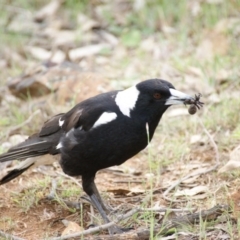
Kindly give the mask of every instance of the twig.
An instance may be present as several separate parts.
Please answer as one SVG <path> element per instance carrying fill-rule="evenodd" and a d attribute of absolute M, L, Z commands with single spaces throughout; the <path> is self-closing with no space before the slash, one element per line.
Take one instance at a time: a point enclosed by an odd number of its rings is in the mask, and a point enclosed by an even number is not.
<path fill-rule="evenodd" d="M 52 187 L 51 191 L 47 197 L 47 199 L 52 200 L 58 200 L 63 203 L 68 207 L 71 208 L 80 209 L 80 207 L 81 203 L 77 202 L 68 201 L 68 200 L 59 199 L 56 194 L 57 183 L 55 179 L 53 180 L 52 181 Z M 69 179 L 73 182 L 78 186 L 82 188 L 81 184 L 74 178 L 63 173 L 58 171 L 56 171 L 54 172 L 61 176 L 65 178 Z"/>
<path fill-rule="evenodd" d="M 15 240 L 25 240 L 27 239 L 20 238 L 16 236 L 14 236 L 10 234 L 8 234 L 0 230 L 0 236 L 4 237 L 4 239 Z"/>
<path fill-rule="evenodd" d="M 199 121 L 199 122 L 207 136 L 208 136 L 211 143 L 214 148 L 215 152 L 216 164 L 212 167 L 206 170 L 206 169 L 200 172 L 194 173 L 195 174 L 190 174 L 182 178 L 174 183 L 164 191 L 163 196 L 164 199 L 171 202 L 182 202 L 185 200 L 174 200 L 171 198 L 167 196 L 169 192 L 177 186 L 182 182 L 192 177 L 199 176 L 203 174 L 206 174 L 217 169 L 220 164 L 219 155 L 218 147 L 217 146 L 213 138 L 203 124 L 200 118 Z"/>
<path fill-rule="evenodd" d="M 138 212 L 140 209 L 140 207 L 136 207 L 138 208 L 135 208 L 125 214 L 118 217 L 117 218 L 115 221 L 112 221 L 106 224 L 104 224 L 100 226 L 88 229 L 89 230 L 84 230 L 84 231 L 71 234 L 60 237 L 57 237 L 51 238 L 48 240 L 63 240 L 67 239 L 81 236 L 89 234 L 92 234 L 100 231 L 103 230 L 107 229 L 112 226 L 120 222 L 121 221 L 126 219 L 130 217 L 134 214 Z"/>
<path fill-rule="evenodd" d="M 209 132 L 205 127 L 203 123 L 199 117 L 199 122 L 207 136 L 208 136 L 211 143 L 213 147 L 215 152 L 216 164 L 220 164 L 220 160 L 219 155 L 218 147 L 213 138 Z"/>
<path fill-rule="evenodd" d="M 92 234 L 100 231 L 103 230 L 107 229 L 112 226 L 115 225 L 123 220 L 124 220 L 130 217 L 141 210 L 141 208 L 140 206 L 131 210 L 125 214 L 118 216 L 115 221 L 112 221 L 106 224 L 86 230 L 85 230 L 81 232 L 76 233 L 67 235 L 62 237 L 57 237 L 51 238 L 48 240 L 62 240 L 77 237 L 89 234 Z M 142 203 L 146 202 L 150 199 L 151 195 L 151 192 L 145 196 L 142 201 Z"/>
<path fill-rule="evenodd" d="M 161 224 L 161 225 L 154 228 L 153 232 L 154 236 L 158 235 L 159 236 L 163 236 L 175 233 L 177 228 L 178 229 L 182 227 L 189 225 L 198 223 L 201 221 L 213 221 L 215 220 L 224 213 L 226 212 L 230 212 L 230 207 L 226 205 L 217 205 L 211 209 L 200 211 L 197 213 L 187 214 L 182 216 L 178 216 Z M 139 230 L 133 231 L 122 234 L 118 234 L 111 236 L 107 235 L 86 237 L 83 239 L 88 240 L 146 240 L 150 238 L 151 234 L 151 230 L 147 229 L 141 229 Z"/>
<path fill-rule="evenodd" d="M 215 164 L 214 166 L 206 170 L 203 170 L 203 171 L 192 174 L 190 174 L 186 176 L 172 184 L 169 188 L 164 191 L 163 196 L 164 199 L 172 202 L 182 202 L 185 200 L 174 200 L 168 197 L 167 196 L 168 193 L 182 182 L 192 177 L 199 176 L 203 174 L 205 174 L 215 170 L 219 165 L 220 164 Z"/>
<path fill-rule="evenodd" d="M 57 186 L 57 182 L 55 178 L 51 180 L 53 181 L 50 183 L 52 183 L 52 187 L 50 192 L 47 197 L 47 199 L 51 200 L 55 198 Z"/>
<path fill-rule="evenodd" d="M 145 212 L 149 211 L 158 212 L 191 212 L 195 210 L 194 208 L 178 209 L 169 208 L 165 208 L 157 207 L 158 208 L 152 207 L 154 208 L 142 208 L 138 211 L 141 212 Z"/>
<path fill-rule="evenodd" d="M 56 179 L 53 179 L 52 182 L 52 187 L 50 192 L 46 198 L 49 200 L 55 200 L 59 202 L 60 204 L 62 203 L 68 207 L 69 208 L 71 208 L 80 209 L 81 205 L 81 203 L 79 202 L 74 202 L 66 200 L 64 200 L 58 197 L 58 195 L 56 193 L 57 186 L 57 182 Z"/>
<path fill-rule="evenodd" d="M 71 238 L 78 237 L 86 235 L 91 234 L 107 229 L 112 226 L 115 225 L 123 220 L 124 220 L 130 217 L 134 214 L 140 211 L 152 211 L 165 212 L 170 210 L 171 211 L 179 211 L 177 212 L 184 211 L 189 211 L 192 209 L 185 210 L 187 209 L 169 209 L 165 208 L 160 209 L 160 208 L 155 209 L 151 208 L 145 208 L 137 207 L 133 209 L 125 214 L 118 217 L 117 218 L 116 220 L 106 224 L 96 227 L 80 232 L 75 233 L 60 237 L 52 238 L 48 239 L 51 240 L 62 240 Z M 143 202 L 147 201 L 149 197 L 149 195 L 147 195 L 143 200 Z"/>

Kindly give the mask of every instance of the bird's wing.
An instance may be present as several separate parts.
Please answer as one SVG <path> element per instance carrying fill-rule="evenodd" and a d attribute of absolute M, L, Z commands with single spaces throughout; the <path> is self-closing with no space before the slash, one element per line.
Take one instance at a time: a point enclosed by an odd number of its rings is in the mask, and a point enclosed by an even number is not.
<path fill-rule="evenodd" d="M 39 137 L 49 136 L 50 135 L 60 130 L 59 121 L 59 120 L 64 114 L 65 113 L 61 113 L 59 114 L 58 114 L 52 117 L 46 121 L 39 132 Z"/>
<path fill-rule="evenodd" d="M 105 115 L 110 114 L 112 113 L 112 115 L 109 115 L 108 119 L 109 119 L 113 118 L 113 112 L 116 116 L 117 108 L 117 107 L 112 96 L 118 91 L 114 91 L 108 93 L 102 94 L 86 100 L 80 103 L 73 108 L 68 112 L 61 117 L 59 121 L 60 124 L 64 132 L 68 132 L 69 130 L 78 128 L 83 130 L 86 131 L 90 130 L 96 123 L 105 112 Z"/>

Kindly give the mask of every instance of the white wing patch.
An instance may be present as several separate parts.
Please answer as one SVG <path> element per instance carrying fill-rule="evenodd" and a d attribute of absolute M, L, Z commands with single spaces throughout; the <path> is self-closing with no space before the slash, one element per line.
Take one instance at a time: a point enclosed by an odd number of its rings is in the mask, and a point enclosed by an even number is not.
<path fill-rule="evenodd" d="M 98 119 L 95 123 L 94 122 L 93 128 L 95 128 L 99 126 L 110 122 L 116 119 L 117 118 L 117 114 L 113 112 L 104 112 Z"/>
<path fill-rule="evenodd" d="M 56 147 L 56 149 L 58 149 L 62 148 L 62 143 L 60 142 Z"/>
<path fill-rule="evenodd" d="M 115 100 L 115 101 L 119 108 L 122 113 L 127 116 L 130 117 L 130 112 L 135 106 L 140 92 L 139 91 L 136 87 L 137 86 L 133 86 L 123 91 L 117 93 Z"/>
<path fill-rule="evenodd" d="M 64 123 L 64 120 L 61 120 L 61 117 L 59 120 L 59 125 L 61 128 Z"/>

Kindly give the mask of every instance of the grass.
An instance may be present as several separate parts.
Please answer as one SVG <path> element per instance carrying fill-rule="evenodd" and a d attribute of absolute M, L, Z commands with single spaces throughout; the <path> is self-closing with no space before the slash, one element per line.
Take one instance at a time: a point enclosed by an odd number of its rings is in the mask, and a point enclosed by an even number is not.
<path fill-rule="evenodd" d="M 152 77 L 161 77 L 169 79 L 176 87 L 186 92 L 190 91 L 194 93 L 200 89 L 204 95 L 205 107 L 198 113 L 198 117 L 194 116 L 163 117 L 149 149 L 138 156 L 141 160 L 140 164 L 133 167 L 141 169 L 142 176 L 147 173 L 153 173 L 154 177 L 140 184 L 144 188 L 166 187 L 166 183 L 169 178 L 177 178 L 184 173 L 179 170 L 182 166 L 190 164 L 195 160 L 196 155 L 199 159 L 199 167 L 204 162 L 204 154 L 209 154 L 214 162 L 214 155 L 208 140 L 203 141 L 203 146 L 190 143 L 192 135 L 200 135 L 204 139 L 205 135 L 198 121 L 199 116 L 206 128 L 213 136 L 218 145 L 222 164 L 228 160 L 228 152 L 239 144 L 240 136 L 240 127 L 239 98 L 236 93 L 240 87 L 239 70 L 240 56 L 239 52 L 238 21 L 234 24 L 230 24 L 232 18 L 238 19 L 240 7 L 240 0 L 222 1 L 213 4 L 208 1 L 193 1 L 145 0 L 143 6 L 134 7 L 134 1 L 126 1 L 124 6 L 116 2 L 104 1 L 83 1 L 72 0 L 65 1 L 59 12 L 60 17 L 65 17 L 74 25 L 79 33 L 75 42 L 76 46 L 81 45 L 84 40 L 84 35 L 77 23 L 78 14 L 85 14 L 90 18 L 96 16 L 101 24 L 101 28 L 114 35 L 119 41 L 119 46 L 107 50 L 100 53 L 101 57 L 105 57 L 108 61 L 105 66 L 96 69 L 105 76 L 110 78 L 114 86 L 123 87 L 131 85 L 135 81 Z M 8 48 L 22 55 L 25 60 L 25 66 L 36 61 L 28 53 L 24 52 L 24 47 L 30 43 L 33 36 L 5 31 L 4 28 L 14 9 L 21 13 L 28 11 L 32 14 L 50 1 L 33 1 L 23 0 L 11 1 L 3 0 L 0 6 L 0 36 L 1 42 L 0 53 L 1 59 L 9 58 L 6 68 L 1 69 L 2 77 L 0 85 L 4 87 L 8 77 L 18 75 L 26 68 L 19 62 L 4 52 Z M 231 190 L 240 188 L 240 183 L 235 180 L 239 178 L 239 169 L 219 176 L 215 172 L 201 177 L 193 184 L 207 185 L 212 189 L 217 189 L 223 180 L 225 188 L 221 194 L 213 193 L 206 201 L 196 200 L 186 196 L 188 207 L 206 208 L 211 207 L 213 203 L 219 203 L 226 202 L 226 195 L 231 195 Z M 30 215 L 33 209 L 39 210 L 38 215 L 42 214 L 42 208 L 41 200 L 51 187 L 50 177 L 39 176 L 32 186 L 17 194 L 12 194 L 12 201 L 17 211 L 23 212 Z M 0 107 L 0 137 L 2 142 L 10 127 L 24 122 L 32 113 L 30 109 L 31 95 L 28 101 L 21 101 L 17 103 L 7 103 Z M 76 220 L 73 215 L 78 213 L 65 208 L 59 199 L 77 199 L 83 191 L 66 179 L 61 179 L 58 184 L 57 194 L 60 204 L 61 217 L 66 218 L 70 214 L 73 220 L 86 227 L 89 217 L 85 208 L 81 210 Z M 157 220 L 156 214 L 152 212 L 138 214 L 126 222 L 127 225 L 148 226 L 152 229 Z M 208 59 L 201 58 L 195 53 L 206 39 L 211 42 L 215 35 L 218 39 L 213 41 L 213 56 Z M 200 239 L 207 239 L 206 233 L 211 226 L 202 220 L 199 225 L 194 226 L 183 231 L 197 233 Z M 31 134 L 38 130 L 43 119 L 36 117 L 30 126 L 25 126 L 17 133 Z M 239 235 L 239 217 L 234 224 L 230 219 L 226 220 L 225 226 L 228 230 L 230 237 L 234 238 L 237 229 Z M 7 216 L 0 221 L 13 228 L 13 218 Z M 227 39 L 225 52 L 218 52 L 221 47 L 219 39 Z M 214 92 L 221 101 L 213 103 L 209 98 Z M 96 66 L 95 58 L 99 56 L 93 56 L 88 66 Z M 163 205 L 170 205 L 161 199 L 161 192 L 157 199 Z M 134 183 L 118 186 L 128 188 L 133 187 Z M 217 30 L 225 20 L 231 25 L 221 27 Z M 151 206 L 155 203 L 155 195 L 151 195 Z M 229 72 L 225 78 L 220 75 L 221 71 Z M 111 186 L 111 179 L 108 175 L 106 182 Z M 198 73 L 191 73 L 190 67 L 194 68 Z M 44 232 L 44 236 L 51 236 L 51 232 Z M 174 190 L 181 188 L 190 188 L 190 186 L 180 186 Z M 109 188 L 100 182 L 103 189 Z M 143 43 L 150 39 L 145 48 Z M 25 182 L 28 174 L 22 176 Z M 89 59 L 83 59 L 87 65 Z M 180 203 L 177 207 L 185 207 Z M 18 215 L 18 219 L 22 219 L 22 215 Z M 62 229 L 60 224 L 56 229 Z M 73 104 L 75 99 L 73 95 Z"/>
<path fill-rule="evenodd" d="M 18 207 L 20 209 L 25 213 L 26 213 L 33 207 L 37 204 L 38 204 L 39 199 L 37 198 L 38 194 L 38 192 L 36 188 L 33 189 L 27 190 L 26 190 L 20 194 L 18 193 L 14 196 L 12 197 L 13 201 Z"/>

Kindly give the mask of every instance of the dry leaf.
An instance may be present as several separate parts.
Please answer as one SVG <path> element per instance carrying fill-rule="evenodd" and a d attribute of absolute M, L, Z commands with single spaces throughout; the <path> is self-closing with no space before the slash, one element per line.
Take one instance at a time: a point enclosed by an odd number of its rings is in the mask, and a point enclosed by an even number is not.
<path fill-rule="evenodd" d="M 32 19 L 32 13 L 29 11 L 27 10 L 15 15 L 13 19 L 9 24 L 7 27 L 7 30 L 11 32 L 14 32 L 20 34 L 28 34 L 31 36 L 38 32 L 39 28 L 38 24 L 33 22 Z"/>
<path fill-rule="evenodd" d="M 201 60 L 206 60 L 211 61 L 212 59 L 215 55 L 224 55 L 227 53 L 229 46 L 229 42 L 226 36 L 226 35 L 213 31 L 201 42 L 196 51 L 196 57 Z"/>
<path fill-rule="evenodd" d="M 191 74 L 197 77 L 202 78 L 204 77 L 204 73 L 203 73 L 202 69 L 194 66 L 189 66 L 187 69 L 189 74 Z"/>
<path fill-rule="evenodd" d="M 94 28 L 99 28 L 100 26 L 99 22 L 96 21 L 88 17 L 87 15 L 83 14 L 79 14 L 77 18 L 78 24 L 80 27 L 81 25 L 81 30 L 84 32 L 86 32 Z"/>
<path fill-rule="evenodd" d="M 35 66 L 31 69 L 22 74 L 18 77 L 11 79 L 8 87 L 12 94 L 20 98 L 25 99 L 29 94 L 33 97 L 38 97 L 53 93 L 51 98 L 47 99 L 52 102 L 51 103 L 59 105 L 63 105 L 67 102 L 71 102 L 73 100 L 79 102 L 92 96 L 106 91 L 110 89 L 110 81 L 99 74 L 88 72 L 81 72 L 79 66 L 73 63 L 65 62 L 60 64 L 56 64 L 51 62 L 46 62 L 48 63 Z"/>
<path fill-rule="evenodd" d="M 119 41 L 114 35 L 110 33 L 105 30 L 102 30 L 102 29 L 98 31 L 98 34 L 107 42 L 113 46 L 114 46 L 118 45 Z"/>
<path fill-rule="evenodd" d="M 108 189 L 107 192 L 111 192 L 115 195 L 119 195 L 130 196 L 138 195 L 146 192 L 145 189 L 143 189 L 139 187 L 132 187 L 134 188 L 126 189 L 122 188 L 112 189 Z"/>
<path fill-rule="evenodd" d="M 55 46 L 65 46 L 74 43 L 74 42 L 77 37 L 77 33 L 73 31 L 66 30 L 56 31 L 53 32 L 52 29 L 47 29 L 49 30 L 49 34 L 53 40 L 52 44 Z"/>
<path fill-rule="evenodd" d="M 55 15 L 59 8 L 60 8 L 61 4 L 62 1 L 58 0 L 54 0 L 52 1 L 39 10 L 35 15 L 35 17 L 34 17 L 36 21 L 41 22 L 46 18 L 49 17 L 53 17 L 51 16 Z"/>
<path fill-rule="evenodd" d="M 199 186 L 189 189 L 185 189 L 176 191 L 176 193 L 174 193 L 174 196 L 178 197 L 179 196 L 192 196 L 202 193 L 207 193 L 209 190 L 207 186 Z"/>
<path fill-rule="evenodd" d="M 62 236 L 63 236 L 74 233 L 79 232 L 84 230 L 83 228 L 76 223 L 71 221 L 66 220 L 62 220 L 63 223 L 66 227 L 63 231 L 61 235 Z"/>
<path fill-rule="evenodd" d="M 138 186 L 136 187 L 130 188 L 130 193 L 126 195 L 134 195 L 144 193 L 146 192 L 146 190 Z"/>
<path fill-rule="evenodd" d="M 45 221 L 51 219 L 56 218 L 56 213 L 49 210 L 45 208 L 44 207 L 43 213 L 40 217 L 41 221 Z"/>
<path fill-rule="evenodd" d="M 200 142 L 202 142 L 203 138 L 201 134 L 200 136 L 199 134 L 197 135 L 192 135 L 190 139 L 190 144 L 194 144 Z"/>
<path fill-rule="evenodd" d="M 127 195 L 131 192 L 130 191 L 129 189 L 118 188 L 116 189 L 107 189 L 107 192 L 110 192 L 114 194 L 115 195 Z"/>
<path fill-rule="evenodd" d="M 219 169 L 218 173 L 222 173 L 237 169 L 238 168 L 240 168 L 240 145 L 234 149 L 230 154 L 230 159 L 223 167 Z"/>
<path fill-rule="evenodd" d="M 219 97 L 216 93 L 211 94 L 208 98 L 209 102 L 214 103 L 219 103 L 221 101 Z"/>
<path fill-rule="evenodd" d="M 238 188 L 233 192 L 231 192 L 228 196 L 228 204 L 232 206 L 233 206 L 234 212 L 233 210 L 233 214 L 236 219 L 240 217 L 240 203 L 239 205 L 240 199 L 240 189 Z"/>
<path fill-rule="evenodd" d="M 108 48 L 111 46 L 108 44 L 96 44 L 94 45 L 89 45 L 84 47 L 73 49 L 69 51 L 69 56 L 72 61 L 75 61 L 81 59 L 81 58 L 91 56 L 97 54 L 103 50 L 103 49 Z"/>
<path fill-rule="evenodd" d="M 27 51 L 35 58 L 39 60 L 43 60 L 42 61 L 50 59 L 52 53 L 51 52 L 46 50 L 43 48 L 39 47 L 29 46 L 30 47 L 26 47 L 26 51 Z"/>
<path fill-rule="evenodd" d="M 192 176 L 194 177 L 190 177 L 182 181 L 182 184 L 188 185 L 189 187 L 189 184 L 196 183 L 198 178 L 200 177 L 198 176 Z"/>

